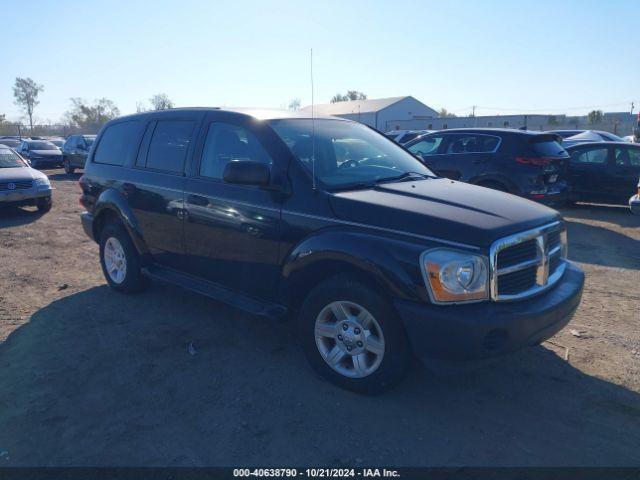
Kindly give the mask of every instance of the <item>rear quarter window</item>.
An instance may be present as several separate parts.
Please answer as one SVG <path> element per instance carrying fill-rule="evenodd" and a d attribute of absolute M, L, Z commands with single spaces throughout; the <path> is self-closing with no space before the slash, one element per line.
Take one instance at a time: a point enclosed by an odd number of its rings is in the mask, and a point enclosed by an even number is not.
<path fill-rule="evenodd" d="M 136 155 L 139 145 L 142 122 L 138 120 L 131 120 L 114 124 L 106 128 L 99 141 L 93 160 L 94 163 L 121 166 L 131 162 Z"/>

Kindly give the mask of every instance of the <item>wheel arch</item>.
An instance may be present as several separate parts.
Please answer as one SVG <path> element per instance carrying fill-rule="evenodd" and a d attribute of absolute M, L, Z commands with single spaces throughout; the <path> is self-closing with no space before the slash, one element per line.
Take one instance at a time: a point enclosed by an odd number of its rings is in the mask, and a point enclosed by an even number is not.
<path fill-rule="evenodd" d="M 421 293 L 417 279 L 420 278 L 419 261 L 420 252 L 425 249 L 416 246 L 405 248 L 391 244 L 389 239 L 364 233 L 344 230 L 328 232 L 320 232 L 297 245 L 287 256 L 282 273 L 283 280 L 280 295 L 283 301 L 295 310 L 300 306 L 309 292 L 318 284 L 332 277 L 343 274 L 351 276 L 375 290 L 381 295 L 387 297 L 414 300 L 425 300 L 426 291 Z M 415 262 L 404 262 L 408 258 L 415 258 Z M 405 268 L 413 264 L 416 268 Z"/>
<path fill-rule="evenodd" d="M 94 237 L 99 243 L 100 233 L 105 225 L 111 222 L 118 222 L 124 226 L 139 254 L 144 255 L 149 253 L 137 220 L 123 195 L 119 192 L 113 189 L 107 189 L 100 194 L 96 201 L 93 212 L 94 218 L 92 228 Z"/>

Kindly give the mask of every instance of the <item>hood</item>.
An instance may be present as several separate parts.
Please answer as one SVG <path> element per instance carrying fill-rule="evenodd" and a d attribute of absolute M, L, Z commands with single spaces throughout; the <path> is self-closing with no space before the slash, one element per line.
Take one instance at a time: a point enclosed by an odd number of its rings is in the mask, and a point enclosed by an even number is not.
<path fill-rule="evenodd" d="M 30 150 L 30 153 L 33 155 L 45 157 L 48 156 L 59 156 L 62 154 L 60 150 L 56 149 L 57 150 Z"/>
<path fill-rule="evenodd" d="M 47 177 L 45 174 L 35 169 L 27 167 L 17 167 L 13 168 L 0 168 L 0 181 L 15 181 L 34 180 L 37 178 Z"/>
<path fill-rule="evenodd" d="M 465 183 L 440 178 L 419 181 L 383 184 L 371 189 L 342 192 L 331 194 L 330 202 L 336 216 L 343 220 L 360 223 L 482 247 L 487 247 L 498 238 L 546 224 L 560 219 L 558 212 L 542 205 L 513 195 Z"/>

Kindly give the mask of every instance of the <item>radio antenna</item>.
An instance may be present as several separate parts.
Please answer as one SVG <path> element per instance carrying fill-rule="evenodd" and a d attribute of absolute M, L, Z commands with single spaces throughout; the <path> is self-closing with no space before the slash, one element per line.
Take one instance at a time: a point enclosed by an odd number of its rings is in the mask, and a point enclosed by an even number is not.
<path fill-rule="evenodd" d="M 314 89 L 313 66 L 313 50 L 311 47 L 310 54 L 310 74 L 311 84 L 311 112 L 312 134 L 312 188 L 315 192 L 316 188 L 315 163 L 315 128 L 314 105 Z"/>

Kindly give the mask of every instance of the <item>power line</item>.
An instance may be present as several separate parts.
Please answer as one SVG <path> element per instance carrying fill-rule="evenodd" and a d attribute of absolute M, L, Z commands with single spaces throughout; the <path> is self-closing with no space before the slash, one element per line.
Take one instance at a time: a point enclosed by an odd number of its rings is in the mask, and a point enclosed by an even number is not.
<path fill-rule="evenodd" d="M 628 106 L 630 102 L 626 101 L 622 102 L 607 104 L 567 107 L 539 108 L 533 109 L 529 108 L 507 107 L 499 107 L 475 105 L 449 110 L 454 113 L 464 111 L 472 110 L 474 115 L 476 109 L 512 112 L 529 112 L 533 113 L 538 112 L 543 113 L 547 113 L 555 111 L 569 111 L 574 110 L 597 109 L 623 105 Z"/>

